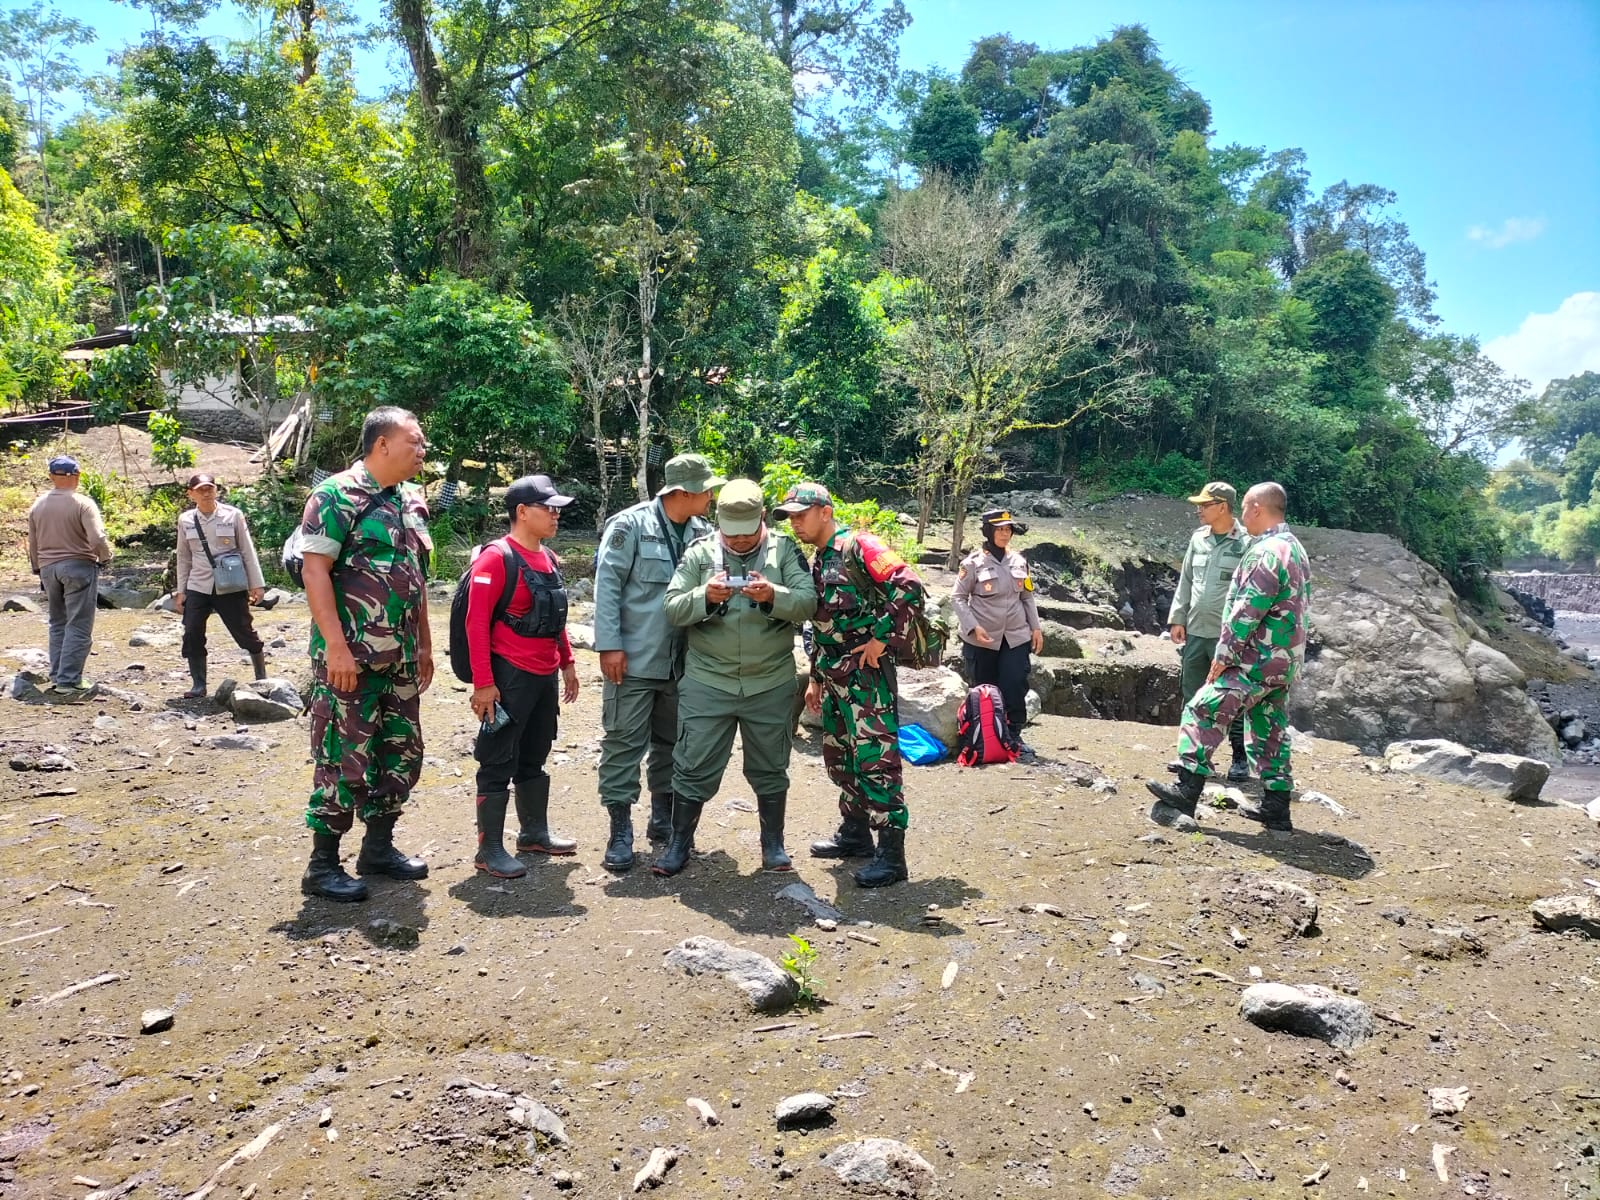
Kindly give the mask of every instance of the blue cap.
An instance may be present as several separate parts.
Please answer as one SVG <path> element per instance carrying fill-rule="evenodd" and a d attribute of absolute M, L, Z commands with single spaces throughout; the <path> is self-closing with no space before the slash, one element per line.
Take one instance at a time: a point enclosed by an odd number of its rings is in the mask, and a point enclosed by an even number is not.
<path fill-rule="evenodd" d="M 80 473 L 78 460 L 68 455 L 55 456 L 49 461 L 48 470 L 50 475 L 76 475 Z"/>

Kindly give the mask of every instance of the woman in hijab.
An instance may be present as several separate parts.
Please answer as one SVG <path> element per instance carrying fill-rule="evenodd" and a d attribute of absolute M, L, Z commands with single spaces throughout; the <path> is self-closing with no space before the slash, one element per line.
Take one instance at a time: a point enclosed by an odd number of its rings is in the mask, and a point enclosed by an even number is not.
<path fill-rule="evenodd" d="M 982 544 L 962 561 L 952 598 L 970 684 L 994 684 L 1002 695 L 1008 727 L 1025 756 L 1032 756 L 1020 736 L 1026 720 L 1026 693 L 1032 653 L 1041 652 L 1043 639 L 1033 583 L 1027 562 L 1021 554 L 1007 549 L 1015 532 L 1027 532 L 1006 510 L 990 509 L 981 515 Z"/>

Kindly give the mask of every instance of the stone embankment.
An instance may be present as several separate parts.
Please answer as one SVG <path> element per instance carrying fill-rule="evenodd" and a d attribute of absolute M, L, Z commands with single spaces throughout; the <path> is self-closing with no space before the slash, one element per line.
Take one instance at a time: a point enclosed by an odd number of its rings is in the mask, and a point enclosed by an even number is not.
<path fill-rule="evenodd" d="M 1494 576 L 1494 581 L 1520 600 L 1528 596 L 1540 602 L 1552 612 L 1565 611 L 1588 613 L 1600 613 L 1600 574 L 1548 573 L 1536 572 L 1501 573 Z"/>

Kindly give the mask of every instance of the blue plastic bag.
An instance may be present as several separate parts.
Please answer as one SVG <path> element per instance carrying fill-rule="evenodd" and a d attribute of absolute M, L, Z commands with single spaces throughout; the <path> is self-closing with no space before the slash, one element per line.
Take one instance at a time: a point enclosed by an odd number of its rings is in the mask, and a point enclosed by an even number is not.
<path fill-rule="evenodd" d="M 913 765 L 933 765 L 947 757 L 949 752 L 942 742 L 918 724 L 911 723 L 900 726 L 898 741 L 901 756 L 904 761 Z"/>

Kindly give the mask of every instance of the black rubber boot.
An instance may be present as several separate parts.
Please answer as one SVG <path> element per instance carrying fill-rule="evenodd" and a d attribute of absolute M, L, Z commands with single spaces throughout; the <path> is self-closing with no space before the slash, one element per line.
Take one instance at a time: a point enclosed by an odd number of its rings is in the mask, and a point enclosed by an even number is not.
<path fill-rule="evenodd" d="M 1239 815 L 1253 821 L 1257 821 L 1270 830 L 1292 832 L 1293 828 L 1290 814 L 1291 794 L 1289 790 L 1264 790 L 1260 806 L 1241 806 L 1238 810 Z"/>
<path fill-rule="evenodd" d="M 757 803 L 763 870 L 777 872 L 789 872 L 793 870 L 792 862 L 784 847 L 784 833 L 787 793 L 783 792 L 765 796 L 757 796 Z"/>
<path fill-rule="evenodd" d="M 1150 819 L 1159 825 L 1190 831 L 1198 827 L 1195 817 L 1196 808 L 1204 786 L 1204 777 L 1181 767 L 1176 785 L 1147 780 L 1147 789 L 1158 799 L 1150 811 Z"/>
<path fill-rule="evenodd" d="M 1011 738 L 1018 754 L 1018 761 L 1025 764 L 1030 764 L 1037 761 L 1037 757 L 1034 751 L 1025 741 L 1022 736 L 1022 730 L 1020 726 L 1010 729 Z"/>
<path fill-rule="evenodd" d="M 568 856 L 575 853 L 577 842 L 574 840 L 553 835 L 548 828 L 548 809 L 550 781 L 547 775 L 514 783 L 515 803 L 520 826 L 516 841 L 517 853 L 533 852 L 556 856 Z"/>
<path fill-rule="evenodd" d="M 265 680 L 268 676 L 265 652 L 261 651 L 250 655 L 255 681 Z"/>
<path fill-rule="evenodd" d="M 526 876 L 526 867 L 505 851 L 503 842 L 505 821 L 509 799 L 507 791 L 500 791 L 492 794 L 481 794 L 476 798 L 477 844 L 474 860 L 474 868 L 496 878 L 509 879 Z"/>
<path fill-rule="evenodd" d="M 831 837 L 814 842 L 810 845 L 810 855 L 820 858 L 842 858 L 871 856 L 876 853 L 870 829 L 864 818 L 844 817 L 839 828 Z"/>
<path fill-rule="evenodd" d="M 631 805 L 616 804 L 607 806 L 610 821 L 610 837 L 602 861 L 604 868 L 617 872 L 626 872 L 634 865 L 633 838 L 633 829 L 631 821 Z"/>
<path fill-rule="evenodd" d="M 192 685 L 190 689 L 183 694 L 183 699 L 197 699 L 204 698 L 207 694 L 207 660 L 205 656 L 197 656 L 187 660 L 190 670 Z"/>
<path fill-rule="evenodd" d="M 1228 782 L 1233 783 L 1247 782 L 1251 778 L 1251 774 L 1247 754 L 1241 749 L 1235 751 L 1226 778 Z"/>
<path fill-rule="evenodd" d="M 908 879 L 908 870 L 904 853 L 905 830 L 886 825 L 879 830 L 876 852 L 872 862 L 854 874 L 853 878 L 859 887 L 872 888 L 887 886 Z"/>
<path fill-rule="evenodd" d="M 677 796 L 673 804 L 671 837 L 666 848 L 655 860 L 650 869 L 656 874 L 669 877 L 678 874 L 686 865 L 693 847 L 694 837 L 704 803 L 694 803 Z"/>
<path fill-rule="evenodd" d="M 647 840 L 652 843 L 666 843 L 671 838 L 674 806 L 674 793 L 668 792 L 652 792 L 650 796 L 651 812 L 646 831 Z"/>
<path fill-rule="evenodd" d="M 393 813 L 369 819 L 366 830 L 356 864 L 356 872 L 361 875 L 381 875 L 404 880 L 418 880 L 428 877 L 428 866 L 423 860 L 405 855 L 393 845 L 393 831 L 399 815 Z"/>
<path fill-rule="evenodd" d="M 301 882 L 302 894 L 342 902 L 354 902 L 367 900 L 368 891 L 365 884 L 345 873 L 339 861 L 340 834 L 312 833 L 313 847 L 309 863 Z"/>

